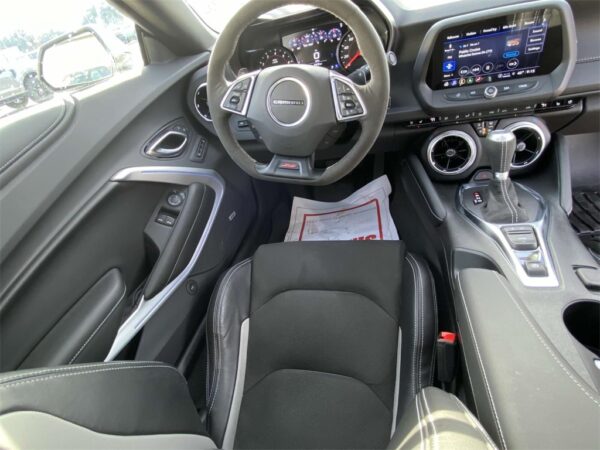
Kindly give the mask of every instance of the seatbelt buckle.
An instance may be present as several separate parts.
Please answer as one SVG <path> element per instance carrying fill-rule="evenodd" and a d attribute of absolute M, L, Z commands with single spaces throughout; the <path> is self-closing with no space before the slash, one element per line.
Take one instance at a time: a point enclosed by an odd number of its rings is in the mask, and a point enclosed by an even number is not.
<path fill-rule="evenodd" d="M 450 383 L 454 377 L 456 362 L 456 348 L 457 344 L 456 339 L 456 333 L 444 331 L 439 333 L 436 345 L 437 359 L 437 377 L 440 382 L 445 383 Z"/>

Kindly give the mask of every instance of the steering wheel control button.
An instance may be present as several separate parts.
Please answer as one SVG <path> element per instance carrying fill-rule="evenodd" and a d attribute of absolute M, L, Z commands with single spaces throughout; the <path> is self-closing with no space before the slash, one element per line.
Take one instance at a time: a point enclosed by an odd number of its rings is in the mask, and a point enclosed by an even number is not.
<path fill-rule="evenodd" d="M 498 93 L 498 88 L 495 86 L 487 86 L 484 90 L 484 97 L 488 99 L 492 99 L 496 97 Z"/>
<path fill-rule="evenodd" d="M 244 75 L 245 78 L 234 83 L 229 89 L 223 99 L 221 104 L 221 108 L 226 111 L 241 115 L 245 115 L 247 112 L 251 92 L 253 87 L 254 79 L 254 75 Z"/>
<path fill-rule="evenodd" d="M 296 78 L 286 77 L 275 82 L 269 89 L 267 96 L 267 109 L 272 119 L 278 124 L 285 127 L 291 127 L 299 124 L 305 120 L 310 110 L 311 102 L 310 94 L 306 85 Z"/>
<path fill-rule="evenodd" d="M 342 121 L 353 120 L 364 115 L 365 111 L 362 102 L 350 81 L 343 80 L 341 77 L 334 76 L 332 79 L 337 120 Z"/>

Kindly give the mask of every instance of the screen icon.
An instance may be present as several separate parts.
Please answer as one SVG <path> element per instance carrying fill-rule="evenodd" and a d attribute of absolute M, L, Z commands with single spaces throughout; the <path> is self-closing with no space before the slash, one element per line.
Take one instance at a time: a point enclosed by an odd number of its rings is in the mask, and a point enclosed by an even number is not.
<path fill-rule="evenodd" d="M 494 67 L 494 65 L 492 62 L 488 62 L 484 64 L 482 68 L 485 73 L 489 73 L 489 72 L 493 71 Z"/>
<path fill-rule="evenodd" d="M 452 72 L 455 70 L 456 66 L 456 61 L 452 60 L 451 61 L 447 61 L 443 63 L 443 72 L 448 73 L 448 72 Z"/>
<path fill-rule="evenodd" d="M 514 69 L 518 67 L 519 65 L 519 60 L 515 58 L 513 58 L 509 60 L 506 65 L 508 69 Z"/>
<path fill-rule="evenodd" d="M 462 66 L 459 70 L 459 75 L 462 77 L 466 76 L 469 72 L 469 67 L 466 66 Z"/>

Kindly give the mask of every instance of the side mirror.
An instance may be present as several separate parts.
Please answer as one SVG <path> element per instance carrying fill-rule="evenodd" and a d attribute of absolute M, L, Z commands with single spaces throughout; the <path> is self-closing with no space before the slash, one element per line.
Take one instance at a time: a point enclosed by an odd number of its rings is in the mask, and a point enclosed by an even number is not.
<path fill-rule="evenodd" d="M 112 77 L 116 71 L 115 62 L 108 47 L 95 29 L 91 27 L 84 27 L 76 31 L 56 38 L 46 43 L 40 47 L 38 58 L 38 69 L 42 80 L 54 90 L 63 90 L 91 85 Z"/>

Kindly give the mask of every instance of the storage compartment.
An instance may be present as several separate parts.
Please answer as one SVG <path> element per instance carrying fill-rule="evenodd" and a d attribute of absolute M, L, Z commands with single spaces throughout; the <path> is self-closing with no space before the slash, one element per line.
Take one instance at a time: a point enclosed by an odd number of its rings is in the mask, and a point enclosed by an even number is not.
<path fill-rule="evenodd" d="M 574 338 L 589 351 L 593 353 L 596 357 L 600 358 L 600 302 L 592 301 L 579 301 L 568 306 L 565 310 L 563 316 L 566 327 Z"/>

